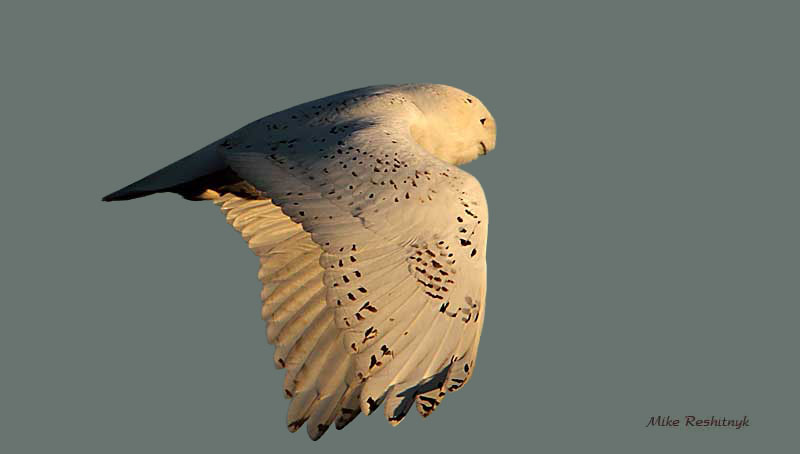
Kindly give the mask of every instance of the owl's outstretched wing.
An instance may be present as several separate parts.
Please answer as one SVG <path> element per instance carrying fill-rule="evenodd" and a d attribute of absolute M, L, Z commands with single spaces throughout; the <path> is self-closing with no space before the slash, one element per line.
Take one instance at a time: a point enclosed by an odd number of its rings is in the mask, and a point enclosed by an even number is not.
<path fill-rule="evenodd" d="M 242 234 L 261 261 L 260 278 L 264 284 L 262 317 L 266 320 L 268 340 L 276 346 L 275 364 L 287 369 L 284 393 L 291 398 L 288 421 L 290 430 L 296 430 L 307 421 L 309 435 L 317 440 L 334 421 L 340 429 L 361 411 L 368 414 L 384 402 L 386 418 L 393 424 L 399 423 L 413 405 L 426 417 L 448 392 L 458 390 L 473 372 L 484 314 L 486 275 L 487 206 L 481 186 L 472 176 L 425 153 L 404 129 L 378 117 L 293 135 L 289 128 L 284 139 L 263 146 L 243 132 L 225 143 L 224 158 L 235 173 L 258 190 L 262 196 L 248 200 L 228 193 L 217 199 L 229 221 Z"/>

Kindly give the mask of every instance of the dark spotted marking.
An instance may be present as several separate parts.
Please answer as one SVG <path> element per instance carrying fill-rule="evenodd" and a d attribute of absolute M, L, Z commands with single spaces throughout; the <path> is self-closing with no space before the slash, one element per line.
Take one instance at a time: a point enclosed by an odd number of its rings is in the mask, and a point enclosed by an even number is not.
<path fill-rule="evenodd" d="M 363 338 L 362 343 L 365 343 L 369 340 L 375 338 L 378 334 L 378 330 L 372 326 L 371 326 L 365 331 L 364 336 L 364 340 Z"/>
<path fill-rule="evenodd" d="M 433 407 L 434 407 L 439 404 L 439 401 L 429 396 L 419 395 L 419 399 L 429 404 Z"/>
<path fill-rule="evenodd" d="M 293 422 L 288 425 L 289 429 L 293 432 L 297 430 L 306 422 L 307 418 L 302 418 Z"/>
<path fill-rule="evenodd" d="M 381 403 L 377 401 L 372 398 L 373 397 L 368 397 L 367 399 L 367 403 L 369 407 L 369 411 L 370 413 L 377 409 L 380 404 Z"/>
<path fill-rule="evenodd" d="M 377 360 L 376 356 L 375 355 L 371 355 L 370 363 L 369 367 L 370 371 L 373 367 L 380 367 L 383 363 Z"/>

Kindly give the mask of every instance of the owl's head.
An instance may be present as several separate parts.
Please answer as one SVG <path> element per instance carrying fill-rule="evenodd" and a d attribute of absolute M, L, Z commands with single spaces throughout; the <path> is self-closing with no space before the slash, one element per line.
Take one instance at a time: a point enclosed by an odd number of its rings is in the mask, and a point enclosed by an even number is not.
<path fill-rule="evenodd" d="M 467 163 L 494 149 L 496 140 L 496 124 L 491 114 L 479 99 L 461 90 L 450 86 L 425 84 L 410 86 L 406 91 L 408 97 L 420 112 L 411 123 L 411 133 L 415 141 L 429 152 L 444 161 L 456 165 Z"/>

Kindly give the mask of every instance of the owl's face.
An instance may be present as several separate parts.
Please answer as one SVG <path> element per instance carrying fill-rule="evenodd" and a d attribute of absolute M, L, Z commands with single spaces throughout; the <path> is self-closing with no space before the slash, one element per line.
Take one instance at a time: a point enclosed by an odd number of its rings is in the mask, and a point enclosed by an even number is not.
<path fill-rule="evenodd" d="M 419 144 L 429 152 L 445 162 L 457 165 L 467 163 L 494 149 L 496 141 L 496 124 L 494 118 L 480 100 L 458 89 L 442 85 L 422 85 L 410 90 L 409 97 L 421 113 L 411 128 L 412 135 Z"/>

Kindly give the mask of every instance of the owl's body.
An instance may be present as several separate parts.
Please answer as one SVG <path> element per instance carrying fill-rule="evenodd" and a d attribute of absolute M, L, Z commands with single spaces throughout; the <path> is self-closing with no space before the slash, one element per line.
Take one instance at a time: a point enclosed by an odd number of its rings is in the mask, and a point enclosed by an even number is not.
<path fill-rule="evenodd" d="M 283 392 L 291 400 L 287 425 L 293 432 L 306 422 L 310 437 L 317 440 L 334 422 L 341 429 L 361 412 L 370 413 L 382 403 L 388 421 L 396 425 L 414 405 L 426 417 L 447 394 L 465 384 L 473 370 L 483 321 L 486 289 L 486 247 L 488 212 L 481 185 L 471 175 L 455 167 L 495 148 L 495 121 L 478 99 L 452 87 L 437 85 L 400 85 L 363 88 L 317 100 L 262 118 L 138 182 L 107 196 L 104 200 L 123 200 L 161 192 L 175 192 L 194 200 L 211 200 L 222 208 L 229 223 L 241 233 L 261 262 L 262 300 L 268 340 L 275 345 L 275 366 L 288 369 Z"/>

